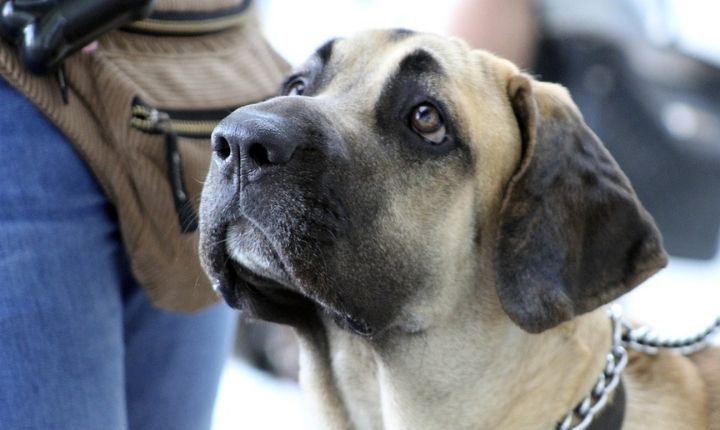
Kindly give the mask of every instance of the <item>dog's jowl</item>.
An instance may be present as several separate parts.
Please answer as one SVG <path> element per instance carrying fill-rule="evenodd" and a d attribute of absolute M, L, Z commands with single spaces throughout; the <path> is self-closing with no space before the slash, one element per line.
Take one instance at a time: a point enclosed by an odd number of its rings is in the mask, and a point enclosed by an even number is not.
<path fill-rule="evenodd" d="M 375 31 L 327 43 L 285 81 L 279 97 L 235 111 L 216 128 L 212 141 L 214 153 L 201 204 L 201 251 L 204 267 L 227 302 L 249 316 L 294 326 L 301 343 L 301 382 L 317 406 L 318 420 L 329 429 L 551 429 L 588 394 L 605 365 L 613 334 L 604 305 L 638 285 L 667 263 L 660 235 L 623 174 L 597 137 L 589 130 L 567 92 L 560 86 L 536 81 L 509 62 L 453 39 L 404 31 Z M 621 421 L 623 429 L 708 429 L 708 401 L 698 369 L 688 359 L 672 355 L 650 358 L 632 355 L 623 379 L 624 395 Z"/>

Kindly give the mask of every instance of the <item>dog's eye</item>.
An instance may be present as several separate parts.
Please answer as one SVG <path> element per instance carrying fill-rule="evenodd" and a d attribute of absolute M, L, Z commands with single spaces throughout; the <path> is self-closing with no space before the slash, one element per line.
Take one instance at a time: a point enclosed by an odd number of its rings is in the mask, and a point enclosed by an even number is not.
<path fill-rule="evenodd" d="M 442 116 L 436 107 L 428 103 L 422 103 L 414 108 L 411 114 L 410 121 L 411 128 L 417 133 L 421 135 L 424 139 L 433 144 L 441 144 L 446 139 L 446 130 Z"/>
<path fill-rule="evenodd" d="M 306 88 L 305 84 L 301 79 L 297 79 L 289 84 L 287 88 L 287 95 L 290 96 L 300 96 L 304 93 Z"/>

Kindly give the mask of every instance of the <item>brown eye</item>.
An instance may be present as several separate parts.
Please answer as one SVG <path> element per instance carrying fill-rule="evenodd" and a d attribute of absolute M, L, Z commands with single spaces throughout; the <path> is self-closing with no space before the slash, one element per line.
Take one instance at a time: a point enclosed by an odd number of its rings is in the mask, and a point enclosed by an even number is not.
<path fill-rule="evenodd" d="M 302 96 L 306 88 L 304 82 L 301 80 L 297 80 L 288 85 L 287 94 L 289 96 Z"/>
<path fill-rule="evenodd" d="M 423 103 L 414 108 L 411 114 L 410 122 L 413 130 L 431 143 L 436 144 L 440 144 L 445 140 L 446 134 L 446 130 L 443 119 L 438 109 L 432 105 L 427 103 Z"/>

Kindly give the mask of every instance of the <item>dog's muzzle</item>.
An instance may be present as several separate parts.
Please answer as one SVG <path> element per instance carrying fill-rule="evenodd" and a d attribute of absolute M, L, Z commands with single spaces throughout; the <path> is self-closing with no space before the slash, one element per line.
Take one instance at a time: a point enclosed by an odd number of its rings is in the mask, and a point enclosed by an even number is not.
<path fill-rule="evenodd" d="M 317 119 L 322 116 L 297 98 L 282 97 L 259 104 L 238 109 L 217 125 L 212 137 L 212 162 L 203 192 L 200 214 L 200 252 L 203 265 L 217 291 L 231 306 L 247 311 L 256 317 L 278 322 L 294 312 L 294 307 L 308 308 L 313 293 L 302 286 L 315 284 L 313 271 L 316 264 L 310 257 L 320 255 L 320 249 L 341 235 L 342 224 L 334 214 L 342 213 L 333 199 L 332 185 L 328 184 L 328 146 L 325 138 L 326 128 Z M 271 306 L 273 313 L 285 308 L 282 316 L 269 315 Z"/>

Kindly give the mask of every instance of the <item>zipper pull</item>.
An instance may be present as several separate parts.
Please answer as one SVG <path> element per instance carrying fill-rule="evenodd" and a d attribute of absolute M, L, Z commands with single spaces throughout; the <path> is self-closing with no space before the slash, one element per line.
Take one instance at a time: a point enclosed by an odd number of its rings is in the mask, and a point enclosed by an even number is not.
<path fill-rule="evenodd" d="M 166 113 L 158 110 L 154 108 L 152 108 L 149 113 L 148 120 L 153 128 L 154 131 L 159 132 L 165 134 L 172 133 L 172 129 L 170 121 L 170 116 Z"/>
<path fill-rule="evenodd" d="M 145 132 L 163 134 L 167 134 L 172 132 L 170 117 L 167 113 L 154 108 L 147 107 L 142 105 L 132 105 L 132 116 L 130 122 L 133 127 Z"/>
<path fill-rule="evenodd" d="M 140 104 L 133 104 L 131 111 L 132 116 L 130 122 L 132 127 L 148 133 L 165 135 L 165 146 L 168 180 L 174 204 L 180 227 L 181 233 L 192 233 L 198 229 L 198 216 L 192 204 L 183 179 L 182 159 L 177 142 L 177 134 L 173 128 L 171 118 L 168 113 Z"/>
<path fill-rule="evenodd" d="M 191 233 L 197 230 L 198 226 L 198 216 L 194 209 L 186 188 L 183 178 L 182 160 L 177 143 L 177 138 L 175 133 L 171 131 L 165 134 L 166 152 L 166 160 L 168 168 L 168 177 L 181 231 L 184 233 Z"/>

